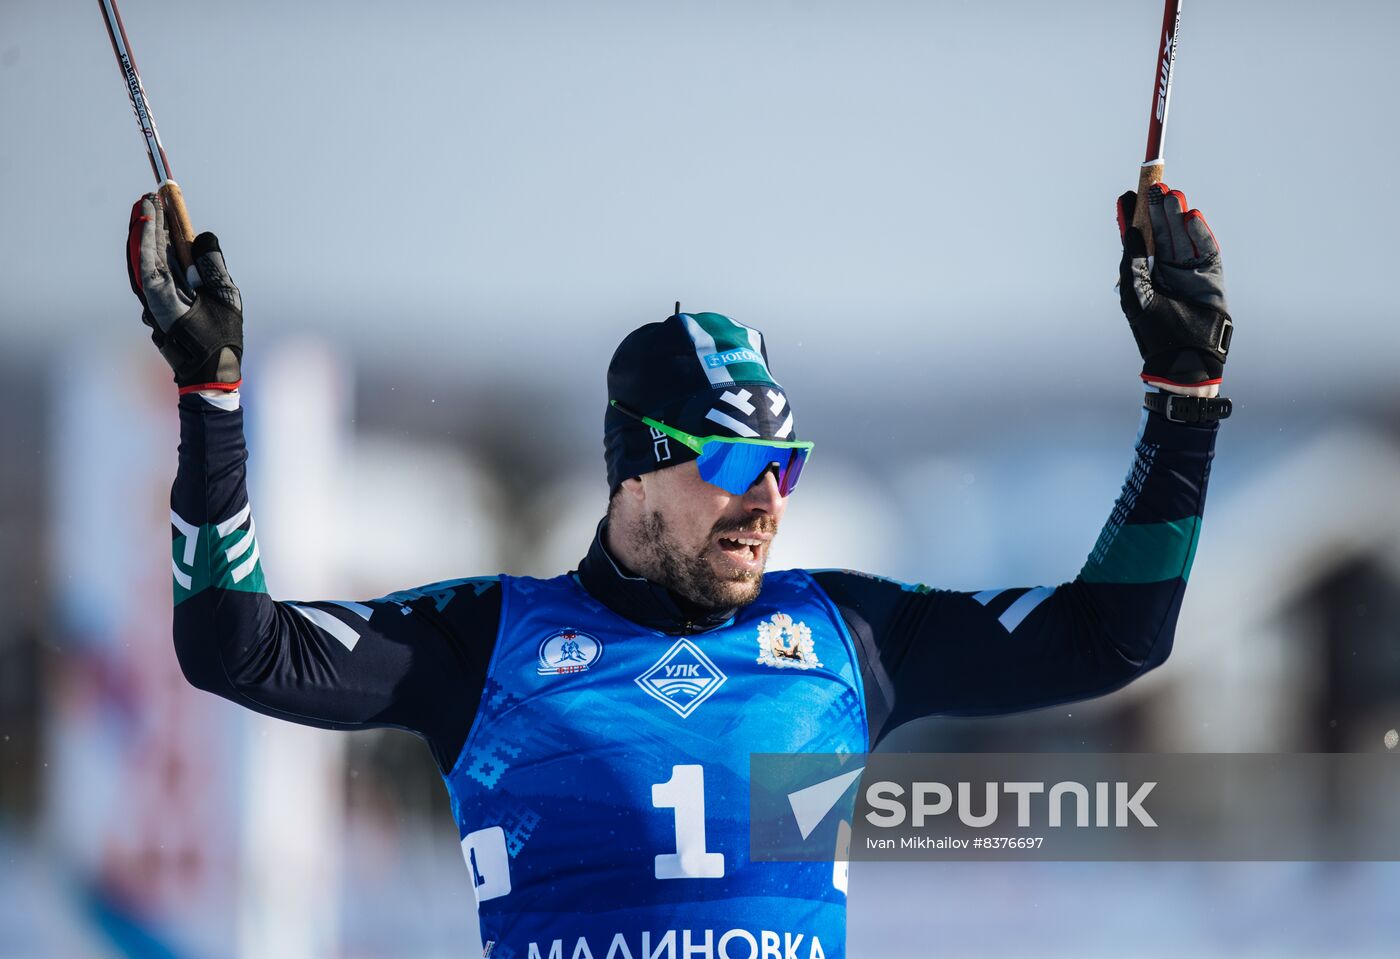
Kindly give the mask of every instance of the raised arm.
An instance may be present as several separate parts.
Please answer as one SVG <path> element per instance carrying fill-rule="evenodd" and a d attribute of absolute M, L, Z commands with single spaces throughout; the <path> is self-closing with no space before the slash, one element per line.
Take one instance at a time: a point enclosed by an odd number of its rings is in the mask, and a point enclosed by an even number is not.
<path fill-rule="evenodd" d="M 495 577 L 442 583 L 367 601 L 276 602 L 268 595 L 246 483 L 246 449 L 239 387 L 242 346 L 241 301 L 213 234 L 202 234 L 193 244 L 198 282 L 191 287 L 171 271 L 160 200 L 148 195 L 133 210 L 128 248 L 130 278 L 156 342 L 176 373 L 181 433 L 178 469 L 171 496 L 174 643 L 183 672 L 192 684 L 264 714 L 322 728 L 400 727 L 424 737 L 441 769 L 450 769 L 463 744 L 479 702 L 499 619 L 501 589 Z"/>
<path fill-rule="evenodd" d="M 1134 460 L 1122 491 L 1086 563 L 1074 580 L 1054 587 L 993 588 L 973 593 L 938 590 L 848 571 L 822 571 L 814 574 L 853 630 L 864 662 L 872 741 L 906 721 L 929 715 L 972 715 L 1014 712 L 1108 693 L 1165 661 L 1168 654 L 1198 538 L 1216 427 L 1170 423 L 1161 414 L 1146 412 Z"/>
<path fill-rule="evenodd" d="M 1197 544 L 1218 423 L 1230 408 L 1217 394 L 1230 331 L 1215 239 L 1198 212 L 1188 210 L 1184 197 L 1163 187 L 1150 200 L 1158 262 L 1151 268 L 1136 229 L 1123 230 L 1122 304 L 1144 358 L 1143 380 L 1156 389 L 1147 395 L 1134 458 L 1123 489 L 1085 564 L 1072 581 L 1053 587 L 987 589 L 976 593 L 937 590 L 847 571 L 824 571 L 813 574 L 843 614 L 862 652 L 873 742 L 905 721 L 932 714 L 970 715 L 1012 712 L 1101 695 L 1116 689 L 1166 660 Z M 1127 194 L 1119 201 L 1130 217 L 1135 195 Z"/>

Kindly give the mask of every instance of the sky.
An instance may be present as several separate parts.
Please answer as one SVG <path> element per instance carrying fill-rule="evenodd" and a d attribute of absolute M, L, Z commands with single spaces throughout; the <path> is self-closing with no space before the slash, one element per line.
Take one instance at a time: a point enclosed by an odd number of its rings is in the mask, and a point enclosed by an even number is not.
<path fill-rule="evenodd" d="M 197 228 L 217 231 L 245 300 L 250 340 L 305 331 L 335 339 L 362 363 L 490 384 L 600 384 L 608 355 L 627 329 L 682 308 L 725 312 L 766 331 L 777 374 L 813 388 L 856 381 L 877 389 L 965 391 L 1027 381 L 1129 394 L 1139 362 L 1113 293 L 1118 253 L 1112 201 L 1134 183 L 1145 137 L 1159 2 L 1021 2 L 407 3 L 124 0 L 123 15 L 159 127 Z M 1205 212 L 1221 241 L 1237 339 L 1228 381 L 1263 396 L 1322 381 L 1333 397 L 1385 393 L 1398 335 L 1387 248 L 1399 204 L 1387 161 L 1398 152 L 1387 91 L 1400 4 L 1188 1 L 1166 140 L 1167 181 Z M 0 232 L 0 351 L 48 356 L 74 349 L 142 349 L 121 255 L 130 204 L 154 183 L 96 3 L 0 2 L 0 198 L 11 227 Z"/>

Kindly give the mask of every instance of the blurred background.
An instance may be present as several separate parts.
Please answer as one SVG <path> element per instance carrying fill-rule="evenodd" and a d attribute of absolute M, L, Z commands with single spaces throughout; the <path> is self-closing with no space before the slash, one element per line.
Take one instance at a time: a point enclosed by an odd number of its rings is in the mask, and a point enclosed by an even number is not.
<path fill-rule="evenodd" d="M 156 117 L 197 227 L 217 230 L 246 304 L 251 488 L 269 585 L 277 598 L 366 597 L 433 580 L 493 572 L 552 575 L 576 564 L 606 503 L 600 441 L 606 361 L 627 330 L 683 308 L 724 312 L 760 328 L 817 456 L 790 508 L 774 566 L 846 566 L 956 589 L 1058 583 L 1076 574 L 1129 469 L 1140 395 L 1137 353 L 1116 305 L 1115 195 L 1134 184 L 1143 145 L 1160 2 L 1108 2 L 447 3 L 125 1 L 123 14 Z M 445 794 L 424 747 L 402 731 L 331 734 L 265 720 L 184 685 L 170 647 L 167 498 L 178 440 L 173 388 L 141 325 L 122 259 L 129 207 L 154 184 L 96 4 L 0 1 L 0 523 L 0 957 L 442 957 L 459 955 L 470 892 Z M 1375 751 L 1400 721 L 1400 336 L 1388 245 L 1400 202 L 1386 162 L 1400 146 L 1386 105 L 1400 5 L 1237 0 L 1186 4 L 1167 142 L 1167 180 L 1205 212 L 1222 243 L 1237 334 L 1225 384 L 1238 409 L 1221 431 L 1204 531 L 1172 658 L 1149 678 L 1097 702 L 990 720 L 926 720 L 897 732 L 889 749 L 1020 751 Z M 1393 956 L 1400 937 L 1397 864 L 853 864 L 850 886 L 850 956 Z"/>

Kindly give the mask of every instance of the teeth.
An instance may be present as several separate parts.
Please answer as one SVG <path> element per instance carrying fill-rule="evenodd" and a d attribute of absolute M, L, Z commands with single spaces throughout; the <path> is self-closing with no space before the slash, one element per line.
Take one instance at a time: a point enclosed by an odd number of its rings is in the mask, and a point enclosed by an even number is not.
<path fill-rule="evenodd" d="M 739 538 L 735 540 L 742 545 L 751 546 L 758 546 L 763 544 L 761 540 L 746 538 Z"/>

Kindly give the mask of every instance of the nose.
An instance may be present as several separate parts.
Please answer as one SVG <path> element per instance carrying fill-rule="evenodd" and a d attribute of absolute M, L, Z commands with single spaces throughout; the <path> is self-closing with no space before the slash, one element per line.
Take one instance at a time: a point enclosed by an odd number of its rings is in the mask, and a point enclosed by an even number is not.
<path fill-rule="evenodd" d="M 743 504 L 747 510 L 779 515 L 783 509 L 787 498 L 779 490 L 777 467 L 770 467 L 751 485 L 744 495 Z"/>

